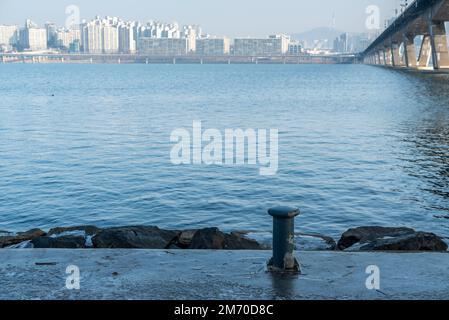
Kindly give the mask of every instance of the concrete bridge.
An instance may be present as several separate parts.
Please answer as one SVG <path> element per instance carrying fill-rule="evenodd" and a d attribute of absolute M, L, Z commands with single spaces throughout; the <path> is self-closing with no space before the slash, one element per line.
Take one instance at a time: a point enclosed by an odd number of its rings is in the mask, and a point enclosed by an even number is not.
<path fill-rule="evenodd" d="M 449 21 L 449 0 L 415 0 L 361 55 L 363 62 L 367 64 L 416 69 L 432 70 L 449 69 L 449 60 L 448 45 L 445 22 Z"/>

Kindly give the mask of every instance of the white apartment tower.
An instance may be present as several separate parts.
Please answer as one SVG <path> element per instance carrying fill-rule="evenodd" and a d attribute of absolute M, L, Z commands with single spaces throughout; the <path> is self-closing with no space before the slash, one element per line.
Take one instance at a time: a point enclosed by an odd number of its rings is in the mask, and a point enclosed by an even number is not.
<path fill-rule="evenodd" d="M 17 26 L 0 25 L 0 46 L 5 47 L 9 49 L 18 42 L 18 30 Z"/>
<path fill-rule="evenodd" d="M 136 42 L 134 29 L 134 24 L 130 23 L 132 24 L 123 24 L 119 25 L 118 30 L 119 48 L 119 52 L 122 53 L 135 53 L 136 49 Z"/>
<path fill-rule="evenodd" d="M 34 24 L 31 20 L 27 19 L 24 28 L 20 30 L 20 44 L 23 49 L 27 49 L 33 51 L 43 50 L 47 49 L 47 30 L 42 28 L 38 28 L 36 24 Z"/>
<path fill-rule="evenodd" d="M 230 40 L 227 38 L 203 38 L 196 40 L 196 52 L 198 55 L 209 56 L 217 56 L 228 55 L 230 52 Z"/>
<path fill-rule="evenodd" d="M 102 43 L 103 45 L 102 34 L 102 28 L 101 24 L 99 20 L 94 20 L 84 25 L 82 31 L 82 40 L 84 51 L 87 53 L 103 53 Z"/>
<path fill-rule="evenodd" d="M 112 25 L 106 25 L 102 26 L 102 43 L 103 53 L 118 53 L 119 49 L 119 42 L 118 29 L 116 26 Z"/>

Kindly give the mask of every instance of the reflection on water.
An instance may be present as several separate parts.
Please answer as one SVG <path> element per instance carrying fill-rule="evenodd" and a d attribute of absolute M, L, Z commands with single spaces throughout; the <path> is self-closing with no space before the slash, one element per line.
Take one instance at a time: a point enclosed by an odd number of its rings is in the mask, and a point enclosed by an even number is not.
<path fill-rule="evenodd" d="M 449 198 L 449 128 L 436 122 L 433 128 L 429 128 L 421 132 L 417 132 L 414 142 L 416 146 L 417 153 L 419 153 L 414 160 L 410 160 L 423 169 L 415 174 L 422 179 L 427 181 L 430 187 L 423 190 L 425 190 L 439 196 Z"/>
<path fill-rule="evenodd" d="M 449 122 L 448 111 L 449 107 L 448 103 L 449 99 L 449 76 L 445 74 L 435 75 L 413 73 L 411 76 L 415 78 L 418 86 L 415 91 L 419 91 L 419 99 L 423 101 L 423 105 L 427 105 L 423 121 L 413 124 L 409 129 L 408 135 L 404 140 L 409 146 L 410 157 L 403 159 L 411 164 L 405 167 L 405 171 L 413 177 L 420 179 L 423 183 L 420 189 L 422 190 L 424 195 L 427 193 L 435 196 L 428 205 L 427 210 L 449 211 L 447 204 L 447 200 L 449 197 Z"/>
<path fill-rule="evenodd" d="M 295 296 L 296 292 L 295 291 L 295 286 L 298 283 L 299 275 L 293 274 L 286 274 L 270 273 L 269 276 L 272 283 L 273 295 L 272 299 L 277 300 L 290 299 Z"/>
<path fill-rule="evenodd" d="M 266 211 L 269 207 L 280 204 L 300 206 L 302 213 L 296 224 L 297 232 L 319 232 L 336 237 L 349 227 L 372 224 L 392 226 L 404 225 L 449 236 L 449 219 L 437 219 L 449 215 L 448 160 L 449 152 L 449 76 L 412 73 L 359 65 L 86 65 L 5 65 L 0 69 L 0 229 L 21 230 L 33 227 L 49 228 L 58 225 L 91 224 L 106 226 L 129 224 L 156 224 L 163 227 L 180 228 L 218 226 L 226 230 L 239 229 L 271 231 L 271 220 Z M 259 177 L 257 167 L 172 166 L 169 159 L 171 130 L 182 127 L 191 128 L 193 120 L 202 120 L 204 128 L 215 128 L 222 131 L 227 128 L 279 128 L 279 174 L 273 177 Z"/>

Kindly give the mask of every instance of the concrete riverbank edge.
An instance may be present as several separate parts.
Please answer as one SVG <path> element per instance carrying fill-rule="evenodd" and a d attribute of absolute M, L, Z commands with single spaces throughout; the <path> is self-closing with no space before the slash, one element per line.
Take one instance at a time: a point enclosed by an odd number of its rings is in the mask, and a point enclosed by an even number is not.
<path fill-rule="evenodd" d="M 0 299 L 54 299 L 61 300 L 84 299 L 108 299 L 157 300 L 161 299 L 190 300 L 202 299 L 213 300 L 221 299 L 240 300 L 289 299 L 296 300 L 337 299 L 387 300 L 416 299 L 449 299 L 449 253 L 343 252 L 296 252 L 302 267 L 302 275 L 279 275 L 266 272 L 266 262 L 271 256 L 271 250 L 246 251 L 182 250 L 114 249 L 6 249 L 0 251 Z M 67 266 L 78 266 L 80 274 L 80 290 L 70 290 L 66 288 Z M 366 286 L 367 278 L 371 275 L 366 273 L 368 267 L 374 265 L 379 268 L 380 290 L 369 290 Z"/>

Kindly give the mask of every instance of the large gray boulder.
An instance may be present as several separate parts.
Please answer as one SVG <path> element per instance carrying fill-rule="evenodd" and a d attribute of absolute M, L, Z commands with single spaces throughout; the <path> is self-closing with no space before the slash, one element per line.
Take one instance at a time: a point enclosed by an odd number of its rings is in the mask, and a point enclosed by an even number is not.
<path fill-rule="evenodd" d="M 2 248 L 10 246 L 34 239 L 43 235 L 45 235 L 45 232 L 40 229 L 32 229 L 25 232 L 20 232 L 16 234 L 7 235 L 3 236 L 0 236 L 0 248 Z"/>
<path fill-rule="evenodd" d="M 447 244 L 439 237 L 433 233 L 417 232 L 412 234 L 408 234 L 392 238 L 377 239 L 368 244 L 361 246 L 360 250 L 363 251 L 446 251 L 448 248 Z"/>
<path fill-rule="evenodd" d="M 342 250 L 373 251 L 446 251 L 448 247 L 446 243 L 439 237 L 432 233 L 418 232 L 409 228 L 402 228 L 371 226 L 366 227 L 352 228 L 344 232 L 337 244 L 337 249 Z"/>
<path fill-rule="evenodd" d="M 82 236 L 66 236 L 54 237 L 43 236 L 30 240 L 34 248 L 59 248 L 76 249 L 85 248 L 85 238 Z"/>
<path fill-rule="evenodd" d="M 179 234 L 179 231 L 163 230 L 153 226 L 131 226 L 127 227 L 119 227 L 103 229 L 91 239 L 95 248 L 125 248 L 148 249 L 164 249 L 169 248 L 173 241 L 175 241 Z"/>
<path fill-rule="evenodd" d="M 188 249 L 190 246 L 192 242 L 192 240 L 195 234 L 198 230 L 197 229 L 193 229 L 191 230 L 187 230 L 181 231 L 175 244 L 176 248 Z"/>
<path fill-rule="evenodd" d="M 197 230 L 192 238 L 191 243 L 189 249 L 195 249 L 236 250 L 262 250 L 263 248 L 257 241 L 245 238 L 238 233 L 234 233 L 228 234 L 222 232 L 217 228 L 204 228 L 206 229 Z"/>
<path fill-rule="evenodd" d="M 357 243 L 364 243 L 376 240 L 377 239 L 387 237 L 395 237 L 404 235 L 409 234 L 413 234 L 415 231 L 409 228 L 394 228 L 388 227 L 370 226 L 364 227 L 352 228 L 343 233 L 339 241 L 338 240 L 337 248 L 340 250 L 344 250 L 352 246 Z"/>

